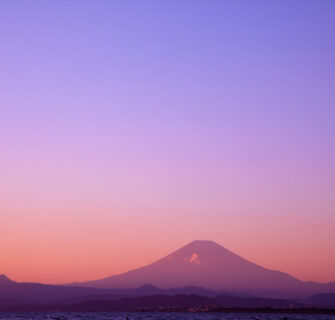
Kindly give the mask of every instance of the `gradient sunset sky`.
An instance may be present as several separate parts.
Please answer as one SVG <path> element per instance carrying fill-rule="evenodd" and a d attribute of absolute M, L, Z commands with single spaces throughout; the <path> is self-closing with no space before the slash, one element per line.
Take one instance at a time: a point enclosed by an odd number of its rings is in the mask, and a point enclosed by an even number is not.
<path fill-rule="evenodd" d="M 195 239 L 213 240 L 249 260 L 265 267 L 290 273 L 300 279 L 327 282 L 335 279 L 335 1 L 331 0 L 157 0 L 24 0 L 1 0 L 0 5 L 0 272 L 15 280 L 57 283 L 97 279 L 148 264 Z"/>

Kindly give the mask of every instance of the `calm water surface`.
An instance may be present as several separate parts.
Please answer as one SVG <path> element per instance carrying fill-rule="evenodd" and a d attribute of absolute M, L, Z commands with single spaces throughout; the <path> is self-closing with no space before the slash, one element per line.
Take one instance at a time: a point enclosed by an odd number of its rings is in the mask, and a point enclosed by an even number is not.
<path fill-rule="evenodd" d="M 279 314 L 254 314 L 240 313 L 242 314 L 234 313 L 157 313 L 152 312 L 150 313 L 121 313 L 114 312 L 110 313 L 0 313 L 0 319 L 3 320 L 38 320 L 42 319 L 57 320 L 126 320 L 126 315 L 129 320 L 335 320 L 335 315 L 303 315 L 295 314 L 291 315 Z"/>

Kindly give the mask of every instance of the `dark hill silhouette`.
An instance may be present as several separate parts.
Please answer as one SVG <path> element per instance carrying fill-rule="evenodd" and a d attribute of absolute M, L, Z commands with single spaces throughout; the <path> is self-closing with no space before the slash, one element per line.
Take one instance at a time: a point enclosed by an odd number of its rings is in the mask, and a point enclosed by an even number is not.
<path fill-rule="evenodd" d="M 35 283 L 21 283 L 10 280 L 7 276 L 2 275 L 0 278 L 0 305 L 23 303 L 31 304 L 32 303 L 66 303 L 98 299 L 107 300 L 114 300 L 123 297 L 149 296 L 156 295 L 176 295 L 180 294 L 189 295 L 195 294 L 205 296 L 209 296 L 213 297 L 217 295 L 217 292 L 211 291 L 203 288 L 195 287 L 176 288 L 166 289 L 161 289 L 148 284 L 138 288 L 126 289 L 102 289 L 74 286 L 68 286 L 50 285 Z"/>
<path fill-rule="evenodd" d="M 186 310 L 192 309 L 213 310 L 223 308 L 239 308 L 243 309 L 248 308 L 256 309 L 265 308 L 274 308 L 285 309 L 293 307 L 298 309 L 304 305 L 289 300 L 258 298 L 248 298 L 225 296 L 210 297 L 206 296 L 177 294 L 179 295 L 171 295 L 155 294 L 157 295 L 122 297 L 116 299 L 108 296 L 84 298 L 76 300 L 69 300 L 61 302 L 57 301 L 45 302 L 26 302 L 28 301 L 3 304 L 0 303 L 0 312 L 43 311 L 65 311 L 76 312 L 83 311 L 87 312 L 116 311 L 136 311 L 140 310 L 147 311 L 163 310 L 167 311 Z"/>
<path fill-rule="evenodd" d="M 212 241 L 199 241 L 194 241 L 180 249 L 161 259 L 147 266 L 143 267 L 118 275 L 113 276 L 98 280 L 80 283 L 76 283 L 76 285 L 89 287 L 102 288 L 129 288 L 138 287 L 148 283 L 163 288 L 194 286 L 208 288 L 212 290 L 221 290 L 240 294 L 264 296 L 269 297 L 306 297 L 321 292 L 330 292 L 335 291 L 335 283 L 323 284 L 301 281 L 283 272 L 270 270 L 248 261 Z"/>
<path fill-rule="evenodd" d="M 0 284 L 8 283 L 13 282 L 5 275 L 1 274 L 0 277 Z"/>
<path fill-rule="evenodd" d="M 15 282 L 11 280 L 5 276 L 0 276 L 0 304 L 11 302 L 42 302 L 62 300 L 70 299 L 80 297 L 84 297 L 97 294 L 101 292 L 106 293 L 109 291 L 107 290 L 101 290 L 94 288 L 73 287 L 67 286 L 48 285 L 36 283 L 21 283 Z"/>

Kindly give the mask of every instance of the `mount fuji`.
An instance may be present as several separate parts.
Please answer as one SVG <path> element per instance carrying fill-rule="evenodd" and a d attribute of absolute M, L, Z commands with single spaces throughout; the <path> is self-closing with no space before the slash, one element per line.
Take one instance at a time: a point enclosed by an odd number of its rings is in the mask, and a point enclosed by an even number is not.
<path fill-rule="evenodd" d="M 195 286 L 214 290 L 246 295 L 256 295 L 266 297 L 305 297 L 322 292 L 335 292 L 335 283 L 331 283 L 325 284 L 301 281 L 288 274 L 278 271 L 267 269 L 254 263 L 250 262 L 212 241 L 202 240 L 198 240 L 192 242 L 178 250 L 159 260 L 149 265 L 117 275 L 112 276 L 99 280 L 77 283 L 71 285 L 99 288 L 134 288 L 149 284 L 162 288 L 171 288 Z"/>

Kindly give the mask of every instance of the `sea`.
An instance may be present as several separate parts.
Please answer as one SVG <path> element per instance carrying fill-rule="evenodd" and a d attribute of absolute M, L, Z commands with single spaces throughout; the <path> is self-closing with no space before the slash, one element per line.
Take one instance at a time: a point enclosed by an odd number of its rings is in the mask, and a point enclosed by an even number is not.
<path fill-rule="evenodd" d="M 126 313 L 122 312 L 96 313 L 47 313 L 35 312 L 33 313 L 0 313 L 0 320 L 40 320 L 44 319 L 55 320 L 335 320 L 335 315 L 322 315 L 314 314 L 316 315 L 294 314 L 272 314 L 268 313 L 264 314 L 260 313 L 190 313 L 176 312 L 177 313 L 170 312 L 166 313 L 162 312 L 150 312 Z"/>

